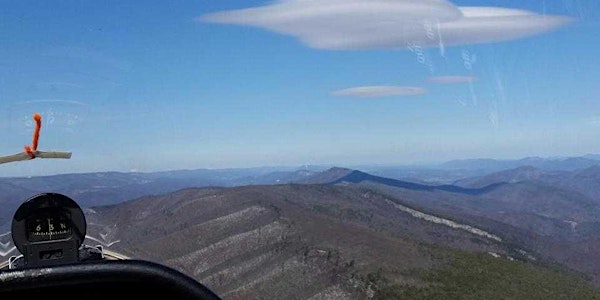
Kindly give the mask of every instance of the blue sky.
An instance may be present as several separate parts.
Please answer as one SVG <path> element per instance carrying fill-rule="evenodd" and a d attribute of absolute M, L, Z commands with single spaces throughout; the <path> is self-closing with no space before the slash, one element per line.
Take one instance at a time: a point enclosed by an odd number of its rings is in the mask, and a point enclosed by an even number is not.
<path fill-rule="evenodd" d="M 317 33 L 315 45 L 291 35 L 274 33 L 274 28 L 227 24 L 234 21 L 207 22 L 197 18 L 210 13 L 267 5 L 272 2 L 246 1 L 119 1 L 4 1 L 0 16 L 0 154 L 14 154 L 30 141 L 32 112 L 41 112 L 45 117 L 40 150 L 73 150 L 72 160 L 34 161 L 0 166 L 0 176 L 29 175 L 107 170 L 142 171 L 188 168 L 209 168 L 317 164 L 415 164 L 474 157 L 513 158 L 528 156 L 561 156 L 600 152 L 600 106 L 599 95 L 600 61 L 597 57 L 600 4 L 596 0 L 532 1 L 452 1 L 455 6 L 491 6 L 526 10 L 541 14 L 569 16 L 575 21 L 555 30 L 523 38 L 490 43 L 423 48 L 424 61 L 416 50 L 375 47 L 367 49 L 327 49 L 328 41 Z M 336 96 L 335 91 L 357 87 L 381 86 L 420 87 L 425 94 L 378 97 Z M 431 82 L 432 76 L 469 76 L 474 82 L 447 84 Z"/>

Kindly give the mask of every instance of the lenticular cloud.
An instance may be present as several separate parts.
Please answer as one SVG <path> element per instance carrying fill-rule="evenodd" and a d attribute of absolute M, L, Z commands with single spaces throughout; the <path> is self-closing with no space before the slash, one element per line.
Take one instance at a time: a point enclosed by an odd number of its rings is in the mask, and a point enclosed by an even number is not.
<path fill-rule="evenodd" d="M 355 49 L 398 49 L 417 44 L 430 47 L 441 47 L 455 45 L 497 42 L 522 38 L 539 34 L 559 28 L 570 21 L 569 17 L 539 14 L 529 11 L 495 7 L 459 7 L 445 0 L 286 0 L 259 7 L 219 12 L 202 16 L 198 20 L 205 22 L 251 26 L 257 27 L 283 34 L 294 36 L 310 47 L 322 49 L 350 50 Z"/>
<path fill-rule="evenodd" d="M 427 92 L 424 88 L 416 87 L 392 86 L 363 86 L 361 87 L 356 87 L 334 91 L 331 95 L 338 96 L 356 97 L 363 98 L 381 97 L 400 96 L 413 96 L 425 94 Z"/>
<path fill-rule="evenodd" d="M 445 84 L 451 84 L 470 83 L 474 82 L 478 79 L 472 76 L 464 76 L 452 75 L 450 76 L 442 76 L 428 77 L 426 81 L 430 83 Z"/>

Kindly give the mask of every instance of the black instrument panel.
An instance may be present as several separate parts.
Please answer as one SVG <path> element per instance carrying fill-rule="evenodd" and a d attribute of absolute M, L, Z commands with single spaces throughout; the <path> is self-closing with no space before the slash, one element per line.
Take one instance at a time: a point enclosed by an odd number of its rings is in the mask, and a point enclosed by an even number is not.
<path fill-rule="evenodd" d="M 24 256 L 15 258 L 13 266 L 0 271 L 0 299 L 58 299 L 62 300 L 77 299 L 104 299 L 121 298 L 135 290 L 137 298 L 156 298 L 218 300 L 218 296 L 197 281 L 177 271 L 164 266 L 142 261 L 103 261 L 102 249 L 82 245 L 86 235 L 86 222 L 83 212 L 76 202 L 64 195 L 47 193 L 32 197 L 20 206 L 14 216 L 12 226 L 12 236 L 16 247 Z"/>
<path fill-rule="evenodd" d="M 23 256 L 25 266 L 55 265 L 79 261 L 79 250 L 85 238 L 87 226 L 83 211 L 75 201 L 64 195 L 53 193 L 45 193 L 30 198 L 17 209 L 12 222 L 12 235 L 15 245 Z"/>

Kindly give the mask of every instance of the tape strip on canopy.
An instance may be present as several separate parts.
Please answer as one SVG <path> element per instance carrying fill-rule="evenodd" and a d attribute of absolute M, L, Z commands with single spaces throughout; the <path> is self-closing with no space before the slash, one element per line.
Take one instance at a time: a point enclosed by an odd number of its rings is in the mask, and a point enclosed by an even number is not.
<path fill-rule="evenodd" d="M 72 154 L 71 152 L 44 151 L 37 151 L 38 146 L 39 138 L 42 125 L 42 116 L 37 113 L 32 116 L 35 122 L 35 129 L 34 129 L 32 145 L 30 146 L 28 145 L 24 147 L 24 152 L 12 155 L 4 156 L 0 157 L 0 164 L 21 161 L 29 160 L 37 158 L 53 158 L 70 159 Z"/>

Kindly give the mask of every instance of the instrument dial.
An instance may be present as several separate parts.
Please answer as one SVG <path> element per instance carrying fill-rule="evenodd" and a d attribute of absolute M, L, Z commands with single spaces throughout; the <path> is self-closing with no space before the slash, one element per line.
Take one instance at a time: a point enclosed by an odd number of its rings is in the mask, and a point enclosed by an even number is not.
<path fill-rule="evenodd" d="M 57 211 L 49 212 L 50 211 L 34 215 L 28 218 L 27 223 L 27 229 L 28 239 L 30 242 L 47 241 L 65 239 L 70 237 L 72 233 L 72 228 L 68 212 L 62 211 Z"/>

